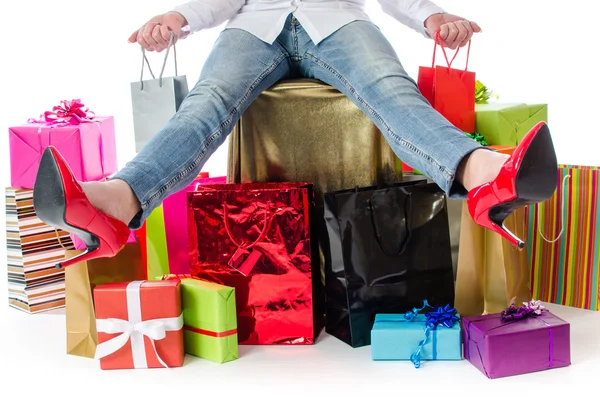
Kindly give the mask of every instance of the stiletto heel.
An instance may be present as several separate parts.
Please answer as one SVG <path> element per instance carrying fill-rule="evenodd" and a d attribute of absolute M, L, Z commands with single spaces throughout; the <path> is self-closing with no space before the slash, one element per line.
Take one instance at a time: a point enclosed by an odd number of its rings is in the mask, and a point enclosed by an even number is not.
<path fill-rule="evenodd" d="M 473 220 L 480 225 L 496 232 L 519 248 L 523 248 L 526 243 L 505 227 L 504 221 L 514 210 L 530 205 L 548 200 L 555 192 L 557 185 L 558 165 L 549 129 L 545 122 L 540 122 L 528 133 L 517 147 L 512 155 L 505 163 L 495 179 L 470 191 L 468 197 L 468 207 Z"/>
<path fill-rule="evenodd" d="M 79 237 L 86 244 L 86 251 L 77 256 L 57 265 L 57 268 L 63 268 L 87 260 L 103 257 L 113 257 L 120 251 L 127 241 L 130 231 L 127 225 L 101 212 L 92 206 L 88 200 L 65 160 L 54 147 L 50 146 L 45 149 L 40 164 L 34 187 L 33 198 L 34 208 L 39 219 L 49 225 L 66 231 Z"/>

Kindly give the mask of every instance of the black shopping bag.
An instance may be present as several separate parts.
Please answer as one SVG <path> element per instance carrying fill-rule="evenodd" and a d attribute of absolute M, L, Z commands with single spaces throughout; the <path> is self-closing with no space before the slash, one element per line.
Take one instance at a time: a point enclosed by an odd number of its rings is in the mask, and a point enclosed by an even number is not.
<path fill-rule="evenodd" d="M 422 180 L 403 183 L 383 188 L 366 188 L 330 193 L 325 196 L 325 219 L 329 241 L 329 251 L 326 255 L 327 332 L 354 347 L 370 345 L 370 333 L 376 313 L 403 313 L 421 305 L 425 298 L 434 306 L 454 303 L 454 284 L 446 196 L 437 185 Z"/>

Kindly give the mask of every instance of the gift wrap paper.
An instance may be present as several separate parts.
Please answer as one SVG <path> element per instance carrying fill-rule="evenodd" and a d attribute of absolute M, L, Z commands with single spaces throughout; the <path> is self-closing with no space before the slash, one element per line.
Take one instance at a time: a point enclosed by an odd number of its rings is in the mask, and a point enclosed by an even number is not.
<path fill-rule="evenodd" d="M 420 341 L 424 339 L 426 318 L 424 314 L 420 314 L 412 321 L 407 321 L 402 314 L 377 314 L 371 334 L 371 351 L 373 360 L 408 360 L 415 351 Z M 421 360 L 462 360 L 462 340 L 460 322 L 456 322 L 451 329 L 439 325 L 436 330 L 430 331 L 430 337 L 421 350 Z"/>
<path fill-rule="evenodd" d="M 504 146 L 496 145 L 492 145 L 487 147 L 499 153 L 505 154 L 508 155 L 512 155 L 514 152 L 516 148 L 516 146 Z"/>
<path fill-rule="evenodd" d="M 476 121 L 475 130 L 486 138 L 489 145 L 496 145 L 513 147 L 517 145 L 530 130 L 541 121 L 548 122 L 548 109 L 546 104 L 512 104 L 490 103 L 488 104 L 476 104 L 475 108 L 476 114 Z"/>
<path fill-rule="evenodd" d="M 570 365 L 570 324 L 545 310 L 541 316 L 510 322 L 503 322 L 500 314 L 494 314 L 463 318 L 462 323 L 464 344 L 464 357 L 489 378 L 498 378 L 528 373 Z"/>
<path fill-rule="evenodd" d="M 51 145 L 57 148 L 68 164 L 75 177 L 79 181 L 97 181 L 110 176 L 117 171 L 117 163 L 114 121 L 113 117 L 98 117 L 92 122 L 75 125 L 61 126 L 31 123 L 27 125 L 13 127 L 9 128 L 9 137 L 11 176 L 11 186 L 17 188 L 33 189 L 40 161 L 45 148 Z"/>
<path fill-rule="evenodd" d="M 592 166 L 559 165 L 557 190 L 550 200 L 528 208 L 529 225 L 528 234 L 529 255 L 532 267 L 533 295 L 535 299 L 558 304 L 591 310 L 600 310 L 600 212 L 599 208 L 600 186 L 599 182 L 600 167 Z"/>
<path fill-rule="evenodd" d="M 234 288 L 191 278 L 182 278 L 181 283 L 183 312 L 184 316 L 184 337 L 186 353 L 219 363 L 224 363 L 238 358 L 238 341 L 235 292 Z"/>
<path fill-rule="evenodd" d="M 96 329 L 93 295 L 93 289 L 97 286 L 112 282 L 122 282 L 146 279 L 146 269 L 142 259 L 142 255 L 139 243 L 127 244 L 114 258 L 101 258 L 82 262 L 65 268 L 66 292 L 66 317 L 67 339 L 67 354 L 90 358 L 94 357 L 98 340 Z M 67 250 L 65 257 L 69 259 L 82 253 L 83 251 Z"/>
<path fill-rule="evenodd" d="M 512 303 L 525 302 L 531 300 L 530 279 L 530 269 L 527 248 L 520 250 L 496 233 L 478 225 L 472 220 L 468 210 L 468 205 L 465 200 L 463 207 L 456 284 L 456 294 L 454 307 L 464 316 L 470 316 L 500 312 Z M 527 237 L 527 224 L 524 208 L 515 211 L 506 219 L 505 223 L 508 228 L 523 239 Z"/>
<path fill-rule="evenodd" d="M 162 368 L 161 359 L 168 368 L 181 367 L 184 361 L 183 328 L 180 280 L 166 280 L 164 281 L 140 281 L 105 284 L 94 289 L 94 299 L 97 321 L 111 322 L 117 324 L 130 322 L 138 332 L 132 332 L 122 347 L 111 354 L 100 358 L 100 365 L 103 370 L 115 369 L 152 368 Z M 122 332 L 102 332 L 98 324 L 98 345 L 96 354 L 117 339 L 127 335 Z M 166 326 L 164 338 L 160 333 L 152 330 L 173 322 L 176 318 L 181 322 L 174 327 Z M 143 331 L 154 335 L 154 340 L 150 339 Z"/>

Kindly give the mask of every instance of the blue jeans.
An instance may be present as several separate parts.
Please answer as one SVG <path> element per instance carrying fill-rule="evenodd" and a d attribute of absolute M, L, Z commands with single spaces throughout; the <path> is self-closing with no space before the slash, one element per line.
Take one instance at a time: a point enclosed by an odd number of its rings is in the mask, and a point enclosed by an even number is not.
<path fill-rule="evenodd" d="M 463 198 L 467 191 L 459 184 L 454 182 L 457 169 L 462 160 L 473 151 L 482 147 L 451 124 L 433 108 L 420 93 L 415 83 L 406 73 L 392 47 L 376 26 L 370 22 L 356 21 L 341 28 L 318 45 L 314 45 L 298 21 L 290 16 L 282 32 L 274 44 L 270 45 L 243 30 L 227 29 L 222 32 L 204 66 L 199 80 L 172 119 L 115 177 L 128 183 L 140 202 L 142 210 L 129 225 L 133 229 L 139 228 L 145 219 L 167 196 L 184 188 L 192 182 L 208 159 L 224 141 L 245 110 L 259 94 L 282 79 L 293 77 L 302 77 L 318 79 L 334 87 L 351 99 L 375 123 L 399 158 L 434 181 L 452 198 Z"/>

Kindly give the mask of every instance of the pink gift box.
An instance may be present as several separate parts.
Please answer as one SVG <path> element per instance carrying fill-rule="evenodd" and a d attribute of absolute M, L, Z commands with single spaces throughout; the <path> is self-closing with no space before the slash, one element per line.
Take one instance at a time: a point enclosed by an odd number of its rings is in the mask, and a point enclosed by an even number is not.
<path fill-rule="evenodd" d="M 113 117 L 96 117 L 93 122 L 85 122 L 78 125 L 50 125 L 42 123 L 35 123 L 9 128 L 9 139 L 11 174 L 11 186 L 14 188 L 33 189 L 41 157 L 45 148 L 50 145 L 56 147 L 69 165 L 76 178 L 80 181 L 97 181 L 112 175 L 117 171 L 117 162 L 114 123 Z"/>
<path fill-rule="evenodd" d="M 226 183 L 226 176 L 209 178 L 207 173 L 202 173 L 201 177 L 197 178 L 189 185 L 184 189 L 166 198 L 163 202 L 164 219 L 169 266 L 170 272 L 176 274 L 187 274 L 190 270 L 189 263 L 188 234 L 187 193 L 195 190 L 197 185 L 220 184 Z M 202 176 L 208 176 L 203 178 Z"/>

